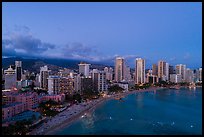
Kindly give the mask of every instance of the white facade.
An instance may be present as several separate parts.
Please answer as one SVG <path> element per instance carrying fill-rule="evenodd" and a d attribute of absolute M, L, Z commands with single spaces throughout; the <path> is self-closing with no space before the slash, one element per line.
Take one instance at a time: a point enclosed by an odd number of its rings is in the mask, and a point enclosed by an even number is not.
<path fill-rule="evenodd" d="M 5 89 L 11 89 L 12 87 L 16 87 L 16 71 L 13 69 L 12 69 L 11 65 L 7 70 L 4 70 L 5 82 Z"/>
<path fill-rule="evenodd" d="M 97 92 L 107 91 L 106 78 L 106 73 L 104 71 L 100 71 L 96 69 L 93 69 L 92 73 L 92 77 L 91 75 L 93 82 L 93 89 L 99 91 Z"/>
<path fill-rule="evenodd" d="M 182 77 L 182 81 L 185 82 L 186 78 L 186 65 L 181 64 L 177 64 L 179 65 L 176 65 L 176 74 L 180 74 Z"/>
<path fill-rule="evenodd" d="M 202 81 L 202 68 L 199 68 L 199 81 L 203 82 Z"/>
<path fill-rule="evenodd" d="M 177 83 L 178 83 L 182 82 L 182 78 L 180 74 L 170 74 L 170 82 Z"/>
<path fill-rule="evenodd" d="M 185 78 L 185 82 L 189 82 L 190 83 L 194 81 L 194 76 L 193 71 L 188 68 L 186 70 Z"/>
<path fill-rule="evenodd" d="M 79 73 L 83 74 L 86 78 L 87 77 L 89 76 L 89 68 L 90 64 L 82 63 L 78 64 L 79 66 Z"/>
<path fill-rule="evenodd" d="M 105 67 L 104 70 L 106 77 L 106 79 L 112 81 L 113 79 L 113 69 L 110 67 L 111 68 Z"/>
<path fill-rule="evenodd" d="M 157 68 L 158 72 L 158 78 L 159 78 L 164 81 L 167 81 L 169 78 L 169 64 L 167 62 L 163 61 L 159 60 L 161 61 L 158 61 L 158 70 Z"/>
<path fill-rule="evenodd" d="M 48 81 L 48 91 L 49 95 L 58 94 L 60 90 L 60 84 L 59 86 L 60 82 L 60 77 L 58 76 L 49 76 Z"/>
<path fill-rule="evenodd" d="M 121 83 L 123 82 L 119 83 L 118 82 L 118 86 L 124 89 L 125 92 L 129 91 L 128 90 L 128 83 Z"/>
<path fill-rule="evenodd" d="M 14 74 L 5 74 L 5 89 L 10 89 L 14 87 L 15 89 L 16 85 L 16 75 Z"/>
<path fill-rule="evenodd" d="M 40 86 L 40 75 L 38 74 L 36 74 L 35 82 L 35 86 L 38 87 Z"/>
<path fill-rule="evenodd" d="M 125 66 L 125 81 L 128 81 L 126 82 L 131 81 L 130 67 L 129 66 Z"/>
<path fill-rule="evenodd" d="M 136 60 L 135 65 L 135 83 L 137 84 L 141 83 L 145 83 L 145 60 L 140 58 L 136 58 L 135 62 Z"/>
<path fill-rule="evenodd" d="M 166 63 L 166 81 L 169 81 L 169 65 L 170 64 Z"/>
<path fill-rule="evenodd" d="M 79 92 L 80 94 L 81 90 L 81 78 L 79 73 L 75 78 L 74 76 L 74 88 L 75 92 Z"/>
<path fill-rule="evenodd" d="M 99 92 L 103 91 L 107 91 L 106 80 L 106 75 L 104 71 L 99 71 L 98 76 L 99 74 L 98 79 L 98 90 Z"/>

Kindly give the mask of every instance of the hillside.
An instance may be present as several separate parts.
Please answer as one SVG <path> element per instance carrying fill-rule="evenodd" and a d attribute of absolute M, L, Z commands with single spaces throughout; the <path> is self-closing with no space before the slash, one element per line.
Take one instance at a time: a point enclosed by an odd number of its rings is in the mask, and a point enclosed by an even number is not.
<path fill-rule="evenodd" d="M 28 70 L 32 72 L 39 72 L 41 67 L 45 65 L 47 65 L 50 70 L 55 71 L 59 71 L 57 70 L 61 68 L 78 69 L 78 64 L 82 61 L 77 60 L 73 60 L 57 59 L 33 59 L 18 57 L 11 57 L 9 58 L 3 58 L 2 61 L 2 65 L 3 69 L 7 69 L 9 66 L 10 65 L 14 65 L 16 60 L 22 61 L 23 62 L 22 65 L 23 69 Z M 108 66 L 109 65 L 98 64 L 94 64 L 89 62 L 87 62 L 91 64 L 90 68 L 96 68 L 101 70 L 102 69 L 106 66 Z"/>

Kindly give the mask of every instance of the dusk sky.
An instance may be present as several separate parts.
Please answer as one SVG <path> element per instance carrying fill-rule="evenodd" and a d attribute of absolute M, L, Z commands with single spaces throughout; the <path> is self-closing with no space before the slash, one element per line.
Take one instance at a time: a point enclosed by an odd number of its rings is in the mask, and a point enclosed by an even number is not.
<path fill-rule="evenodd" d="M 167 61 L 170 65 L 185 64 L 190 68 L 197 68 L 202 66 L 202 2 L 193 3 L 189 2 L 185 3 L 157 3 L 159 2 L 151 3 L 98 3 L 68 3 L 50 3 L 46 2 L 34 3 L 10 3 L 3 3 L 2 32 L 2 49 L 3 56 L 19 56 L 42 57 L 55 58 L 87 60 L 102 62 L 100 61 L 112 62 L 116 56 L 123 56 L 128 60 L 127 64 L 134 68 L 134 61 L 136 57 L 140 57 L 146 59 L 147 67 L 151 64 L 156 63 L 161 59 Z"/>

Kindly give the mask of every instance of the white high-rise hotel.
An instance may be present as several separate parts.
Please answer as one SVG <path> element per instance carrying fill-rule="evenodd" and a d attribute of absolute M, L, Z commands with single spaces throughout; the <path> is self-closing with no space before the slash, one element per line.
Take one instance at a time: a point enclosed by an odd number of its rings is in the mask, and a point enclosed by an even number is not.
<path fill-rule="evenodd" d="M 87 77 L 89 76 L 89 65 L 91 64 L 82 63 L 82 61 L 79 65 L 78 63 L 79 67 L 79 73 L 83 74 L 86 78 Z"/>
<path fill-rule="evenodd" d="M 136 58 L 135 67 L 135 83 L 137 84 L 141 83 L 145 83 L 145 60 L 140 58 Z"/>
<path fill-rule="evenodd" d="M 58 76 L 50 76 L 46 79 L 48 79 L 48 93 L 51 94 L 49 95 L 58 94 L 60 90 L 60 77 Z"/>

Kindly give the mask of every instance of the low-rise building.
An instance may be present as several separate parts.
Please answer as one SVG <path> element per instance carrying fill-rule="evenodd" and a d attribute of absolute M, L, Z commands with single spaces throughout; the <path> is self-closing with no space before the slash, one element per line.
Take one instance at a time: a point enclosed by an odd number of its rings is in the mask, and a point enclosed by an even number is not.
<path fill-rule="evenodd" d="M 19 102 L 15 102 L 7 105 L 3 105 L 2 108 L 2 121 L 4 121 L 8 119 L 10 119 L 14 116 L 26 110 L 26 108 L 25 103 Z"/>
<path fill-rule="evenodd" d="M 65 98 L 65 94 L 60 94 L 56 95 L 48 95 L 42 96 L 41 101 L 47 101 L 52 100 L 58 102 L 64 102 Z"/>
<path fill-rule="evenodd" d="M 127 92 L 128 90 L 128 83 L 126 82 L 120 82 L 119 81 L 118 86 L 124 89 L 124 92 Z"/>

